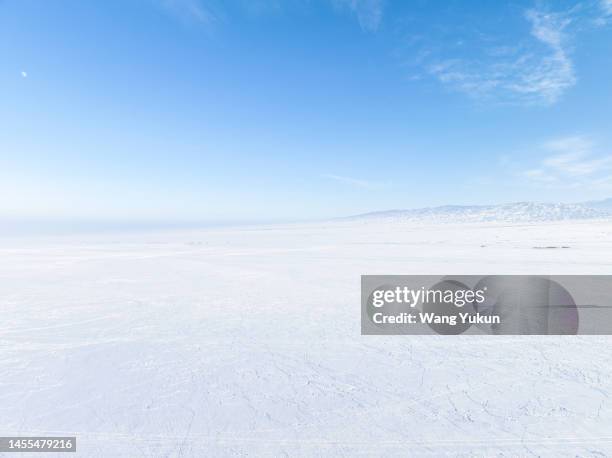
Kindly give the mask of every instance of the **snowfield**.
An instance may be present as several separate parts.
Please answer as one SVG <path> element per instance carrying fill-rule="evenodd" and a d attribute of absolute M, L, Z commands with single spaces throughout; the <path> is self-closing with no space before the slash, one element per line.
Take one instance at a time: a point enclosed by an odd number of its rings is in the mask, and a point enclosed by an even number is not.
<path fill-rule="evenodd" d="M 76 435 L 78 455 L 90 457 L 189 456 L 497 456 L 612 457 L 612 337 L 462 336 L 360 336 L 360 274 L 612 274 L 612 222 L 601 220 L 519 223 L 496 222 L 440 224 L 370 219 L 326 223 L 53 237 L 7 238 L 0 239 L 0 297 L 3 312 L 0 324 L 0 435 Z M 534 249 L 564 246 L 568 249 Z"/>

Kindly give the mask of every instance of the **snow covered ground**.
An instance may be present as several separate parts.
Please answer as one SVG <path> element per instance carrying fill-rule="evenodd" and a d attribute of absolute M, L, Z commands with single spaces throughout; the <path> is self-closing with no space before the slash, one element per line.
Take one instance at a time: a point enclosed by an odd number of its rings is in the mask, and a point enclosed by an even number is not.
<path fill-rule="evenodd" d="M 79 456 L 96 457 L 185 456 L 612 456 L 612 337 L 448 336 L 360 336 L 360 274 L 612 274 L 612 222 L 587 220 L 525 224 L 510 223 L 436 224 L 369 219 L 329 223 L 36 238 L 6 237 L 0 240 L 0 435 L 77 435 Z M 566 246 L 570 249 L 533 249 L 542 246 Z"/>

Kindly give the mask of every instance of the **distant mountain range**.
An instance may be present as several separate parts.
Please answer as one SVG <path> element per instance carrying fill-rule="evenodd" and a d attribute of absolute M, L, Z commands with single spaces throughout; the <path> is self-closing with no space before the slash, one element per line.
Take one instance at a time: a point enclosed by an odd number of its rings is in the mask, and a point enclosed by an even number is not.
<path fill-rule="evenodd" d="M 612 198 L 608 198 L 608 199 L 597 201 L 591 201 L 580 204 L 586 207 L 602 211 L 609 213 L 612 213 Z"/>
<path fill-rule="evenodd" d="M 483 222 L 490 221 L 513 222 L 533 222 L 590 219 L 600 219 L 612 217 L 612 199 L 574 204 L 553 203 L 520 202 L 496 205 L 464 206 L 451 205 L 416 209 L 379 211 L 341 218 L 345 220 L 375 220 L 379 219 L 415 221 L 450 222 Z"/>

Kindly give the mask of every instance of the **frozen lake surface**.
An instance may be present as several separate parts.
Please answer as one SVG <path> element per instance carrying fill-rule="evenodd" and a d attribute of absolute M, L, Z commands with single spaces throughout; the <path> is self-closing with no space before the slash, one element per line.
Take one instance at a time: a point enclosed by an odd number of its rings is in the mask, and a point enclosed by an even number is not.
<path fill-rule="evenodd" d="M 360 274 L 612 274 L 612 223 L 601 220 L 528 224 L 504 223 L 427 224 L 370 220 L 329 223 L 36 238 L 7 237 L 0 240 L 0 297 L 3 313 L 0 323 L 0 435 L 77 435 L 79 455 L 91 457 L 186 456 L 580 456 L 589 457 L 612 456 L 612 337 L 460 336 L 360 336 Z M 534 249 L 549 246 L 569 246 L 565 249 Z"/>

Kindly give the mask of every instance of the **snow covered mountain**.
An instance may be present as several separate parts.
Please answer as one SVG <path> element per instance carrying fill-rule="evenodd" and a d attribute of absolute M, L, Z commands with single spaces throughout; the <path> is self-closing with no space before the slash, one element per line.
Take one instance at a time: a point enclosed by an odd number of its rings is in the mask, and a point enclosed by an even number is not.
<path fill-rule="evenodd" d="M 344 218 L 351 220 L 363 220 L 384 219 L 405 221 L 474 222 L 498 221 L 507 222 L 536 222 L 587 219 L 597 219 L 608 218 L 612 216 L 612 211 L 603 209 L 595 209 L 582 204 L 519 202 L 510 204 L 475 206 L 457 206 L 453 205 L 405 210 L 394 210 L 368 213 Z"/>
<path fill-rule="evenodd" d="M 580 205 L 582 205 L 586 207 L 605 212 L 612 213 L 612 198 L 602 200 L 585 202 Z"/>

